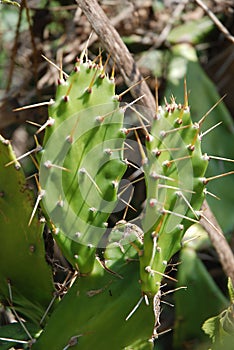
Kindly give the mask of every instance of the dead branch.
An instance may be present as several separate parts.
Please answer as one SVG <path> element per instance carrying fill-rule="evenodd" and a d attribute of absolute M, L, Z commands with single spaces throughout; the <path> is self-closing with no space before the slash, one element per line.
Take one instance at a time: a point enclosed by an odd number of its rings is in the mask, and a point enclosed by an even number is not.
<path fill-rule="evenodd" d="M 233 43 L 234 43 L 234 38 L 231 34 L 227 29 L 216 16 L 207 6 L 202 0 L 195 0 L 195 1 L 203 10 L 210 18 L 213 22 L 224 35 L 227 39 Z"/>
<path fill-rule="evenodd" d="M 205 200 L 202 207 L 202 210 L 206 219 L 203 217 L 201 218 L 200 223 L 207 232 L 209 236 L 210 240 L 216 251 L 218 255 L 219 260 L 226 275 L 231 278 L 233 284 L 234 282 L 234 256 L 232 251 L 222 232 L 222 230 L 218 223 L 209 206 L 206 200 Z M 212 227 L 209 222 L 216 227 L 214 228 Z"/>

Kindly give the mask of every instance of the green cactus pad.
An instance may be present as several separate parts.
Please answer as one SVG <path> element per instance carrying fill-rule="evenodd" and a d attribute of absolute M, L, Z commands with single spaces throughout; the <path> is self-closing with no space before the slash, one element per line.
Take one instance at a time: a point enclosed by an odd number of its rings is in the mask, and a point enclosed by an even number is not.
<path fill-rule="evenodd" d="M 41 186 L 44 190 L 43 205 L 51 221 L 55 238 L 65 256 L 73 266 L 83 274 L 89 273 L 92 269 L 95 257 L 96 248 L 107 227 L 106 221 L 116 205 L 118 184 L 122 177 L 126 167 L 122 159 L 124 138 L 123 125 L 124 112 L 119 107 L 119 103 L 115 95 L 115 86 L 113 81 L 104 74 L 102 67 L 88 60 L 84 62 L 81 58 L 76 64 L 74 71 L 66 81 L 59 81 L 55 100 L 49 108 L 50 125 L 46 129 L 45 137 L 43 145 L 44 150 L 41 158 L 40 179 Z"/>
<path fill-rule="evenodd" d="M 191 119 L 190 114 L 189 107 L 177 104 L 173 98 L 171 103 L 159 108 L 152 125 L 150 133 L 147 137 L 146 147 L 147 151 L 146 157 L 144 161 L 144 168 L 147 191 L 147 195 L 145 212 L 145 216 L 142 224 L 144 232 L 144 248 L 140 258 L 142 290 L 145 294 L 155 295 L 160 287 L 161 281 L 168 263 L 173 255 L 180 249 L 182 236 L 187 228 L 195 221 L 200 220 L 196 213 L 200 208 L 204 198 L 203 192 L 204 188 L 204 183 L 203 178 L 208 162 L 207 158 L 202 156 L 199 137 L 199 124 L 194 124 Z"/>
<path fill-rule="evenodd" d="M 36 217 L 32 220 L 30 227 L 28 224 L 34 207 L 34 197 L 26 182 L 24 175 L 19 163 L 17 162 L 9 141 L 0 136 L 0 170 L 1 174 L 0 181 L 0 300 L 3 305 L 12 306 L 18 314 L 31 321 L 39 323 L 53 296 L 54 290 L 52 280 L 52 273 L 45 260 L 45 255 L 44 244 L 42 235 L 43 229 L 43 224 L 39 223 Z M 12 160 L 14 164 L 8 166 L 4 166 Z"/>

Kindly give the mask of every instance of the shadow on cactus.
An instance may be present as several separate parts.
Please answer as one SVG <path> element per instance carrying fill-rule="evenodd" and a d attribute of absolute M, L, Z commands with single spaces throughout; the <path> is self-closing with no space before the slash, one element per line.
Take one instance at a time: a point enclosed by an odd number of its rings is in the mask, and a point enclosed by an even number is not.
<path fill-rule="evenodd" d="M 200 210 L 205 194 L 205 186 L 210 179 L 204 178 L 209 158 L 201 152 L 201 129 L 204 118 L 194 124 L 191 119 L 186 90 L 183 104 L 177 104 L 174 98 L 163 106 L 157 105 L 156 111 L 150 111 L 143 107 L 137 105 L 137 100 L 129 104 L 120 104 L 120 96 L 115 96 L 114 71 L 109 78 L 99 56 L 95 62 L 91 62 L 84 51 L 75 65 L 73 73 L 69 76 L 61 71 L 55 98 L 49 102 L 49 120 L 37 130 L 36 134 L 45 130 L 43 145 L 36 148 L 39 165 L 38 195 L 30 222 L 36 220 L 37 209 L 40 204 L 48 226 L 60 250 L 71 266 L 72 274 L 67 276 L 69 289 L 52 310 L 52 302 L 43 309 L 47 317 L 45 326 L 32 345 L 32 349 L 67 349 L 71 347 L 75 349 L 152 349 L 155 340 L 160 333 L 160 302 L 162 294 L 162 280 L 173 279 L 167 272 L 172 257 L 180 248 L 183 235 L 190 225 L 198 221 L 202 214 Z M 120 221 L 112 229 L 110 223 L 110 215 L 123 211 L 125 220 L 133 196 L 134 184 L 142 178 L 145 180 L 146 194 L 143 212 L 131 222 Z M 124 122 L 124 115 L 128 109 L 139 121 L 137 128 Z M 129 166 L 133 169 L 133 183 L 123 176 Z M 17 309 L 13 301 L 11 307 Z M 126 154 L 133 155 L 125 159 Z M 146 138 L 142 145 L 142 137 Z M 8 277 L 5 272 L 3 279 Z"/>

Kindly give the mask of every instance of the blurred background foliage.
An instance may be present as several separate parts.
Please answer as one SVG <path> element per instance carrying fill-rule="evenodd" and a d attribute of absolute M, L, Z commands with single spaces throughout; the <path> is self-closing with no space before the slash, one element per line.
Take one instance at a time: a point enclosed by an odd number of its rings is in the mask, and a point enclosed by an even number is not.
<path fill-rule="evenodd" d="M 203 151 L 209 154 L 234 159 L 234 96 L 234 46 L 194 1 L 152 0 L 120 1 L 102 0 L 100 4 L 128 47 L 139 67 L 143 76 L 150 76 L 147 82 L 154 94 L 155 78 L 159 78 L 160 88 L 159 92 L 162 103 L 173 95 L 178 103 L 183 101 L 183 80 L 186 76 L 189 93 L 189 102 L 194 120 L 199 121 L 221 96 L 227 95 L 208 116 L 203 124 Z M 92 29 L 86 18 L 73 0 L 50 1 L 46 0 L 21 0 L 21 8 L 4 3 L 0 3 L 0 132 L 3 136 L 12 140 L 16 152 L 19 156 L 32 147 L 35 128 L 24 121 L 28 120 L 41 124 L 47 119 L 47 110 L 45 106 L 13 113 L 14 108 L 38 102 L 48 101 L 53 96 L 58 76 L 58 70 L 45 60 L 42 55 L 59 65 L 62 61 L 64 71 L 70 72 L 77 56 L 84 47 Z M 177 275 L 178 286 L 188 286 L 187 292 L 181 290 L 172 295 L 165 296 L 165 302 L 175 305 L 174 309 L 167 304 L 163 308 L 161 324 L 162 332 L 172 328 L 158 339 L 156 349 L 208 349 L 210 340 L 201 329 L 203 322 L 208 318 L 219 314 L 229 303 L 227 288 L 227 279 L 222 270 L 216 254 L 209 241 L 207 235 L 197 224 L 187 234 L 189 238 L 200 236 L 192 243 L 185 246 L 175 260 L 180 262 Z M 208 201 L 233 250 L 234 247 L 233 233 L 234 229 L 234 175 L 212 181 L 207 189 L 221 199 L 208 196 Z M 232 0 L 206 0 L 206 4 L 230 32 L 234 34 L 234 5 Z M 233 169 L 232 164 L 219 160 L 211 160 L 207 176 L 224 173 Z M 89 53 L 92 59 L 99 53 L 101 45 L 97 37 L 92 35 L 89 45 Z M 116 76 L 118 93 L 127 88 L 117 69 Z M 30 174 L 35 170 L 29 159 L 23 161 L 26 174 Z M 223 123 L 209 133 L 204 133 L 221 121 Z M 113 64 L 110 59 L 109 71 Z M 167 289 L 176 287 L 167 285 Z M 126 101 L 131 97 L 126 95 Z M 104 52 L 103 57 L 109 54 Z"/>

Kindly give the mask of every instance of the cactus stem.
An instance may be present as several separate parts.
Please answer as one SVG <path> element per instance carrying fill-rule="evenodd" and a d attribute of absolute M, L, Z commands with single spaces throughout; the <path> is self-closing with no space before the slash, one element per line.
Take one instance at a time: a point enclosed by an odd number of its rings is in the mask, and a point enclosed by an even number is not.
<path fill-rule="evenodd" d="M 169 214 L 182 218 L 195 223 L 199 223 L 199 220 L 196 220 L 181 214 L 168 210 L 164 208 L 163 208 L 159 210 L 162 212 L 160 213 L 165 214 Z"/>
<path fill-rule="evenodd" d="M 53 126 L 55 122 L 55 119 L 54 119 L 50 117 L 49 117 L 47 121 L 41 126 L 40 127 L 36 132 L 36 134 L 38 134 L 42 131 L 48 126 Z"/>
<path fill-rule="evenodd" d="M 230 175 L 234 174 L 234 171 L 229 171 L 231 172 L 228 172 L 214 176 L 208 178 L 204 178 L 203 181 L 203 182 L 205 185 L 209 182 L 216 179 L 224 177 Z"/>
<path fill-rule="evenodd" d="M 61 71 L 61 67 L 60 67 L 53 62 L 48 58 L 42 54 L 41 56 L 49 63 L 60 72 Z M 63 74 L 67 79 L 69 76 L 66 72 L 62 71 Z"/>
<path fill-rule="evenodd" d="M 47 105 L 48 106 L 53 104 L 54 102 L 54 101 L 52 98 L 50 101 L 42 102 L 38 103 L 25 106 L 13 109 L 14 112 L 25 110 L 29 109 L 43 106 Z"/>
<path fill-rule="evenodd" d="M 142 160 L 142 165 L 143 165 L 147 164 L 148 160 L 148 158 L 146 156 L 142 145 L 140 139 L 136 130 L 134 130 L 137 141 L 139 148 L 140 153 Z"/>
<path fill-rule="evenodd" d="M 205 114 L 201 119 L 197 122 L 199 126 L 199 130 L 201 127 L 201 126 L 205 120 L 207 116 L 211 113 L 214 108 L 216 108 L 216 107 L 226 96 L 226 94 L 218 100 Z"/>
<path fill-rule="evenodd" d="M 133 88 L 136 86 L 141 84 L 142 82 L 147 80 L 150 76 L 146 76 L 148 77 L 144 78 L 132 85 L 120 94 L 118 96 L 118 100 L 121 100 L 123 96 L 127 93 Z"/>
<path fill-rule="evenodd" d="M 178 197 L 182 198 L 184 201 L 188 206 L 193 213 L 196 218 L 199 219 L 198 215 L 197 214 L 187 199 L 181 191 L 177 191 L 176 193 Z"/>
<path fill-rule="evenodd" d="M 127 322 L 130 318 L 135 312 L 139 307 L 144 298 L 143 296 L 142 296 L 134 307 L 125 319 Z"/>
<path fill-rule="evenodd" d="M 222 121 L 219 122 L 204 132 L 200 132 L 202 133 L 199 135 L 200 142 L 202 140 L 203 136 L 207 135 L 207 134 L 217 127 L 221 124 L 222 124 Z"/>
<path fill-rule="evenodd" d="M 85 168 L 80 168 L 78 172 L 82 174 L 86 174 L 87 176 L 93 184 L 97 190 L 101 195 L 103 195 L 101 190 L 100 188 L 92 177 Z"/>

